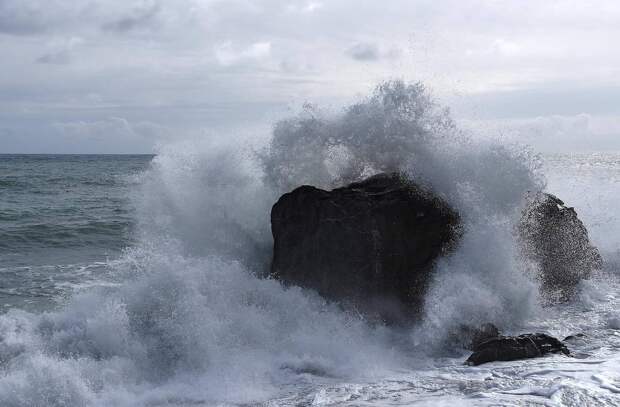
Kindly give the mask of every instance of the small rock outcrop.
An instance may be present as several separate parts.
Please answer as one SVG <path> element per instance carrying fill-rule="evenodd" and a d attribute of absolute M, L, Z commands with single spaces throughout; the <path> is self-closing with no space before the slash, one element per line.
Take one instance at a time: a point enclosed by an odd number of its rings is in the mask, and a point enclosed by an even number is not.
<path fill-rule="evenodd" d="M 580 281 L 589 277 L 593 271 L 602 267 L 602 259 L 598 251 L 590 242 L 586 228 L 577 215 L 574 208 L 568 207 L 558 198 L 548 193 L 540 193 L 532 201 L 523 214 L 518 227 L 518 233 L 524 254 L 538 262 L 540 266 L 540 277 L 543 291 L 555 294 L 562 300 L 570 299 Z"/>
<path fill-rule="evenodd" d="M 324 297 L 353 305 L 358 311 L 386 322 L 396 322 L 414 316 L 420 309 L 435 260 L 448 249 L 458 234 L 459 215 L 441 199 L 430 194 L 402 176 L 394 173 L 377 175 L 345 187 L 327 191 L 310 186 L 302 186 L 282 196 L 272 208 L 271 216 L 274 250 L 271 275 L 286 283 L 313 289 Z"/>
<path fill-rule="evenodd" d="M 561 353 L 568 356 L 570 355 L 568 348 L 559 340 L 546 334 L 538 333 L 533 334 L 525 334 L 514 337 L 508 336 L 498 336 L 477 344 L 472 355 L 466 360 L 465 364 L 476 366 L 485 363 L 496 361 L 510 361 L 531 358 L 540 357 L 550 353 Z"/>

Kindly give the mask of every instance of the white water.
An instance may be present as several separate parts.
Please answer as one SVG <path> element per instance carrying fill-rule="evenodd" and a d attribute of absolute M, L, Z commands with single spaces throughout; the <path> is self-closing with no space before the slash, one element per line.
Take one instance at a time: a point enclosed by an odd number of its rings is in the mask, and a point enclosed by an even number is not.
<path fill-rule="evenodd" d="M 277 125 L 269 144 L 239 147 L 239 141 L 175 145 L 164 148 L 142 180 L 134 198 L 139 209 L 140 243 L 110 266 L 124 285 L 87 290 L 69 300 L 63 309 L 38 315 L 14 310 L 0 317 L 0 406 L 163 406 L 265 403 L 273 405 L 396 404 L 480 404 L 603 405 L 618 403 L 620 380 L 617 283 L 614 276 L 585 283 L 581 299 L 572 304 L 542 309 L 532 265 L 519 258 L 511 231 L 526 192 L 546 187 L 540 162 L 523 148 L 476 141 L 459 131 L 449 117 L 427 98 L 422 88 L 391 83 L 366 100 L 338 114 L 309 111 Z M 426 315 L 419 327 L 405 332 L 366 324 L 364 320 L 324 301 L 314 293 L 297 288 L 285 289 L 277 282 L 260 278 L 270 257 L 269 208 L 281 193 L 304 182 L 329 188 L 380 171 L 401 170 L 448 200 L 463 216 L 465 234 L 455 253 L 438 264 L 436 278 L 427 299 Z M 552 357 L 509 363 L 494 363 L 476 368 L 463 366 L 464 350 L 442 348 L 444 335 L 460 323 L 494 322 L 508 332 L 544 331 L 561 337 L 581 331 L 590 336 L 570 347 L 583 358 Z M 590 228 L 594 242 L 600 245 L 608 264 L 614 264 L 619 248 L 614 227 L 618 177 L 612 183 L 608 174 L 620 172 L 620 160 L 605 161 L 592 157 L 583 160 L 595 167 L 585 180 L 570 159 L 552 161 L 547 167 L 548 189 L 576 207 Z"/>

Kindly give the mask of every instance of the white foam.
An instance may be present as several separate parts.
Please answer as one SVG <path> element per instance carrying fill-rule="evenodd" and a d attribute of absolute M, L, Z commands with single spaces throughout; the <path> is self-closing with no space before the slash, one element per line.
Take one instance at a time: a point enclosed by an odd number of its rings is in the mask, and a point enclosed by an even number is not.
<path fill-rule="evenodd" d="M 3 374 L 0 378 L 0 405 L 98 406 L 209 405 L 224 403 L 251 403 L 270 400 L 272 405 L 371 403 L 376 404 L 491 404 L 528 394 L 533 401 L 553 398 L 570 391 L 570 385 L 577 382 L 588 388 L 575 394 L 606 401 L 603 386 L 615 386 L 613 376 L 603 372 L 617 369 L 617 359 L 589 368 L 603 379 L 584 378 L 574 371 L 574 360 L 544 359 L 539 362 L 496 364 L 484 369 L 461 366 L 464 356 L 433 359 L 419 353 L 459 323 L 492 322 L 510 329 L 530 324 L 567 331 L 578 326 L 579 314 L 569 310 L 544 311 L 568 317 L 536 322 L 533 317 L 540 314 L 536 283 L 527 276 L 531 265 L 522 261 L 516 253 L 512 229 L 526 192 L 544 187 L 536 159 L 527 150 L 487 142 L 477 143 L 456 129 L 446 113 L 432 102 L 421 86 L 388 83 L 366 99 L 338 114 L 310 111 L 277 124 L 269 145 L 247 148 L 235 140 L 165 146 L 144 175 L 134 197 L 139 217 L 139 244 L 108 267 L 122 286 L 98 287 L 78 293 L 62 310 L 35 315 L 14 310 L 0 317 L 0 358 L 3 362 Z M 285 289 L 277 281 L 261 278 L 271 254 L 269 208 L 281 193 L 304 182 L 328 188 L 381 171 L 401 170 L 449 201 L 461 213 L 465 232 L 455 252 L 438 264 L 436 278 L 429 292 L 425 321 L 417 330 L 402 332 L 367 325 L 364 320 L 320 299 L 315 293 L 296 288 Z M 546 374 L 526 374 L 548 367 L 572 376 L 567 386 L 550 389 Z M 591 307 L 578 310 L 592 313 L 582 326 L 590 327 L 605 302 L 591 292 Z M 600 348 L 584 346 L 583 352 L 596 352 Z"/>
<path fill-rule="evenodd" d="M 615 312 L 608 314 L 606 318 L 607 322 L 607 327 L 611 329 L 620 330 L 620 313 L 616 312 Z"/>

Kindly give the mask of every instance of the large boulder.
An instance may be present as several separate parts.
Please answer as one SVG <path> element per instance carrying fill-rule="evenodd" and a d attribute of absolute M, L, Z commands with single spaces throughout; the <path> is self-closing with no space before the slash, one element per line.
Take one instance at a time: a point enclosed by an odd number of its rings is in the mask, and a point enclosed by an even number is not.
<path fill-rule="evenodd" d="M 436 260 L 454 245 L 459 235 L 459 216 L 445 201 L 400 175 L 393 173 L 376 175 L 363 181 L 329 191 L 305 185 L 283 195 L 272 208 L 271 219 L 274 247 L 271 275 L 285 283 L 313 289 L 326 299 L 335 300 L 372 318 L 387 322 L 405 322 L 419 315 Z M 541 286 L 545 292 L 557 294 L 560 299 L 568 299 L 582 279 L 589 277 L 593 270 L 601 267 L 601 255 L 589 242 L 587 230 L 574 211 L 553 195 L 539 193 L 525 210 L 518 225 L 518 235 L 524 254 L 539 263 Z"/>
<path fill-rule="evenodd" d="M 524 254 L 539 263 L 539 276 L 543 291 L 560 300 L 569 299 L 574 292 L 578 283 L 583 279 L 589 278 L 593 271 L 602 267 L 602 259 L 598 251 L 590 242 L 586 228 L 577 215 L 574 208 L 566 206 L 563 201 L 553 195 L 545 193 L 538 193 L 524 212 L 518 226 L 518 233 Z"/>
<path fill-rule="evenodd" d="M 313 289 L 326 298 L 350 305 L 366 315 L 387 322 L 401 322 L 417 315 L 430 279 L 435 260 L 447 250 L 458 235 L 459 215 L 441 199 L 432 195 L 399 174 L 379 174 L 363 181 L 330 191 L 308 186 L 302 186 L 282 196 L 272 208 L 271 219 L 274 242 L 274 253 L 271 271 L 272 275 L 286 283 Z"/>

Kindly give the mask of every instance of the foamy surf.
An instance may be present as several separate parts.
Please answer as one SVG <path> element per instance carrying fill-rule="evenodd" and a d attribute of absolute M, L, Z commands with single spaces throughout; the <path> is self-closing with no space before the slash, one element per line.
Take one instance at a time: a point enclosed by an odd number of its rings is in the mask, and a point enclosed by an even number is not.
<path fill-rule="evenodd" d="M 607 284 L 602 281 L 596 281 L 597 288 L 589 287 L 585 291 L 595 290 L 598 298 L 595 304 L 588 300 L 588 305 L 567 305 L 545 310 L 553 317 L 537 319 L 523 326 L 523 329 L 549 332 L 562 337 L 570 333 L 588 331 L 586 338 L 568 341 L 575 358 L 557 356 L 513 362 L 496 362 L 477 367 L 463 366 L 464 357 L 435 359 L 432 366 L 406 371 L 393 371 L 388 378 L 377 381 L 363 381 L 321 385 L 313 391 L 300 397 L 286 397 L 273 401 L 271 405 L 314 405 L 321 406 L 346 405 L 409 405 L 432 406 L 440 405 L 513 406 L 523 405 L 542 406 L 588 405 L 599 406 L 616 406 L 620 400 L 620 334 L 611 328 L 605 317 L 605 309 L 617 309 L 619 300 L 617 296 L 618 283 Z"/>
<path fill-rule="evenodd" d="M 546 185 L 539 160 L 523 147 L 480 141 L 460 131 L 445 111 L 434 103 L 422 86 L 390 82 L 340 114 L 310 110 L 277 124 L 265 144 L 246 149 L 228 141 L 165 146 L 141 178 L 132 198 L 136 208 L 137 240 L 118 261 L 108 262 L 108 270 L 121 285 L 96 287 L 76 293 L 60 310 L 36 313 L 13 310 L 0 317 L 2 375 L 0 379 L 0 404 L 4 406 L 118 406 L 257 405 L 412 405 L 492 405 L 528 402 L 534 405 L 611 405 L 618 400 L 618 335 L 614 328 L 617 286 L 613 268 L 604 282 L 596 280 L 584 284 L 580 299 L 573 304 L 548 308 L 541 307 L 534 265 L 520 258 L 512 231 L 527 192 L 542 190 Z M 303 182 L 324 187 L 339 185 L 379 171 L 401 170 L 450 202 L 463 216 L 464 236 L 456 251 L 437 265 L 436 278 L 427 297 L 425 317 L 418 327 L 406 331 L 367 323 L 362 316 L 344 310 L 307 290 L 285 287 L 264 275 L 271 256 L 269 209 L 280 194 Z M 535 329 L 560 336 L 586 332 L 587 338 L 570 345 L 577 358 L 549 357 L 527 361 L 494 363 L 475 368 L 463 366 L 465 351 L 444 348 L 443 337 L 460 323 L 494 322 L 509 333 Z M 582 194 L 577 209 L 590 205 L 586 220 L 598 219 L 597 205 Z M 615 235 L 603 237 L 596 228 L 597 239 L 608 239 L 605 254 L 608 260 L 618 246 Z"/>

